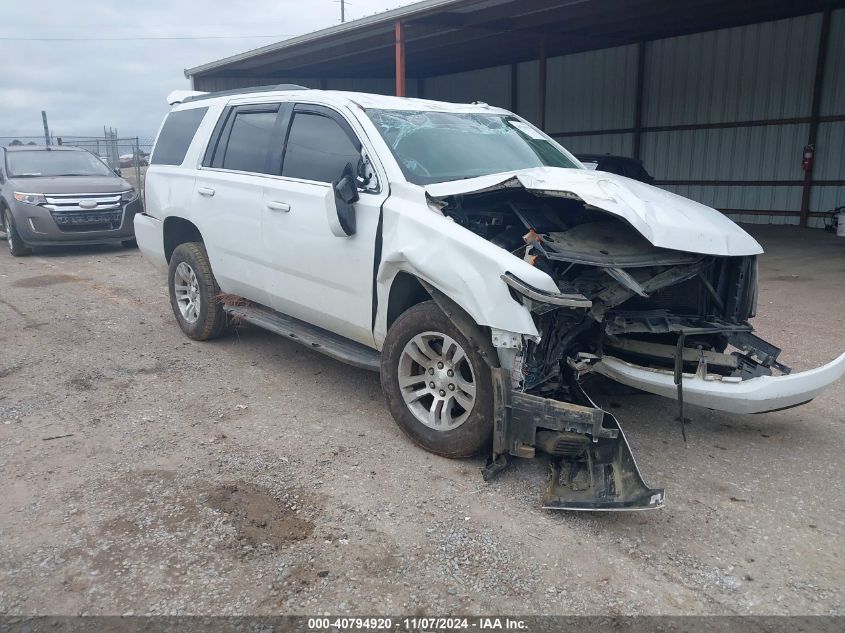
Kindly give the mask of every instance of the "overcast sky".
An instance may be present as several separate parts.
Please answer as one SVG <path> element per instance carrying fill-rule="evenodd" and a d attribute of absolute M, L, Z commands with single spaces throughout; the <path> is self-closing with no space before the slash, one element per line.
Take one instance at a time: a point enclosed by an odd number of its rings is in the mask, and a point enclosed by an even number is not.
<path fill-rule="evenodd" d="M 101 135 L 104 125 L 116 128 L 121 136 L 153 137 L 168 107 L 164 99 L 171 90 L 189 88 L 183 69 L 339 23 L 340 7 L 338 0 L 33 0 L 17 1 L 3 0 L 0 17 L 0 137 L 42 134 L 40 110 L 46 110 L 53 135 Z M 409 3 L 411 0 L 354 0 L 346 5 L 347 21 Z M 173 37 L 206 38 L 214 36 L 226 39 L 136 39 Z"/>

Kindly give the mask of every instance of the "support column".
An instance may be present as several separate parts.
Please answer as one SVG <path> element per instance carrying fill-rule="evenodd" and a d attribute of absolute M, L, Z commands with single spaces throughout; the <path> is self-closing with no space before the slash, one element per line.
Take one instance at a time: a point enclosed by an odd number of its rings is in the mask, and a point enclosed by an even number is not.
<path fill-rule="evenodd" d="M 547 76 L 547 42 L 546 35 L 544 34 L 540 37 L 539 48 L 539 54 L 538 58 L 539 64 L 538 93 L 538 106 L 539 110 L 538 127 L 545 132 L 546 120 L 546 98 Z"/>
<path fill-rule="evenodd" d="M 395 84 L 396 96 L 404 97 L 406 94 L 405 69 L 405 52 L 404 29 L 403 25 L 400 20 L 395 23 Z"/>
<path fill-rule="evenodd" d="M 815 73 L 808 139 L 807 144 L 815 147 L 817 140 L 826 61 L 829 44 L 832 9 L 827 7 L 823 14 Z M 799 226 L 806 227 L 808 222 L 810 200 L 812 189 L 813 165 L 805 172 L 804 177 Z"/>
<path fill-rule="evenodd" d="M 43 127 L 45 143 L 46 147 L 51 145 L 50 140 L 50 136 L 48 124 L 47 119 L 47 115 L 45 110 L 41 110 L 42 117 Z"/>
<path fill-rule="evenodd" d="M 634 128 L 632 150 L 633 158 L 639 160 L 641 157 L 641 142 L 643 122 L 643 105 L 644 85 L 645 63 L 645 42 L 639 42 L 637 50 L 637 69 L 635 101 Z"/>
<path fill-rule="evenodd" d="M 518 107 L 518 63 L 512 63 L 510 69 L 510 110 L 515 113 L 517 113 Z"/>

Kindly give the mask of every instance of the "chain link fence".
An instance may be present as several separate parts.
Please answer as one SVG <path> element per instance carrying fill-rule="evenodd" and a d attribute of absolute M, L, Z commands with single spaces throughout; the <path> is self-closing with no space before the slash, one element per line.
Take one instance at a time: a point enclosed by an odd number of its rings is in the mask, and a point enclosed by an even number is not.
<path fill-rule="evenodd" d="M 110 168 L 117 171 L 141 194 L 143 190 L 144 179 L 148 165 L 153 142 L 153 138 L 131 137 L 120 137 L 115 130 L 105 130 L 102 137 L 86 136 L 50 136 L 50 146 L 72 146 L 84 149 L 99 157 Z M 0 146 L 34 145 L 45 146 L 45 136 L 0 137 Z"/>

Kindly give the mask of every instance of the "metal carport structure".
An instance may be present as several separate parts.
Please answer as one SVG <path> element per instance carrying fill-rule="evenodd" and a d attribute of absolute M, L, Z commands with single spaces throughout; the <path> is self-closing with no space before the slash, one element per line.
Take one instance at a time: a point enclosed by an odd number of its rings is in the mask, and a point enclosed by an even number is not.
<path fill-rule="evenodd" d="M 840 0 L 689 0 L 685 2 L 666 0 L 429 0 L 294 38 L 186 70 L 195 89 L 209 91 L 288 82 L 319 88 L 388 93 L 453 101 L 481 100 L 517 111 L 575 151 L 625 154 L 641 159 L 663 187 L 715 207 L 740 221 L 821 226 L 825 212 L 845 203 L 845 4 Z M 814 146 L 814 159 L 802 170 L 804 146 Z"/>

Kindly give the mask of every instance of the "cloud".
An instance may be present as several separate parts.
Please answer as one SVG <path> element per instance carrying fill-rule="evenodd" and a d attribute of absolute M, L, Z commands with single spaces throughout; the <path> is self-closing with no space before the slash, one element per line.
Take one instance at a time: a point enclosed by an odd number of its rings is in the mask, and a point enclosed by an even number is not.
<path fill-rule="evenodd" d="M 340 6 L 332 0 L 149 0 L 133 3 L 104 0 L 32 0 L 4 6 L 0 37 L 10 38 L 31 37 L 32 41 L 0 40 L 3 59 L 0 75 L 0 136 L 38 136 L 41 132 L 41 109 L 47 111 L 51 129 L 56 136 L 102 135 L 103 126 L 115 127 L 121 136 L 153 137 L 168 108 L 164 99 L 171 90 L 189 88 L 183 69 L 338 23 Z M 409 0 L 357 0 L 347 7 L 347 17 L 355 18 L 405 4 Z M 139 40 L 135 37 L 274 35 L 278 38 L 163 40 Z M 81 38 L 70 42 L 35 38 Z M 119 38 L 111 42 L 84 38 Z"/>

